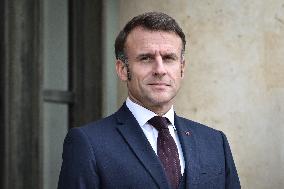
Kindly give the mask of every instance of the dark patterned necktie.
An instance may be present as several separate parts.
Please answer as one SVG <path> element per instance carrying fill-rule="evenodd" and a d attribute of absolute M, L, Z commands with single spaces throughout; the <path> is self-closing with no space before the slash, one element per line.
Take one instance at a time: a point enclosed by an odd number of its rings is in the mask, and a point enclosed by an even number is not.
<path fill-rule="evenodd" d="M 168 119 L 164 117 L 158 116 L 156 116 L 152 118 L 147 122 L 149 123 L 158 130 L 157 149 L 157 153 L 163 165 L 168 179 L 173 189 L 177 189 L 178 187 L 181 176 L 181 171 L 179 157 L 178 150 L 175 142 L 173 138 L 170 134 L 168 127 Z"/>

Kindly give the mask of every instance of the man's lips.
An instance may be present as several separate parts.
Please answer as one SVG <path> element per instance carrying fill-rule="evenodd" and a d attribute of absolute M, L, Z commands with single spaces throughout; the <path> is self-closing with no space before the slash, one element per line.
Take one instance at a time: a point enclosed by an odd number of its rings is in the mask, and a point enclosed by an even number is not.
<path fill-rule="evenodd" d="M 166 83 L 150 83 L 147 85 L 156 86 L 170 86 L 170 84 Z"/>

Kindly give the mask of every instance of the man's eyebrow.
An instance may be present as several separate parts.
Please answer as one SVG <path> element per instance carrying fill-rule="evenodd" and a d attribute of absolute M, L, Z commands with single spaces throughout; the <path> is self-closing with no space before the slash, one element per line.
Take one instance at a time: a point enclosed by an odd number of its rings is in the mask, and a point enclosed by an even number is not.
<path fill-rule="evenodd" d="M 177 56 L 176 53 L 171 52 L 167 53 L 168 52 L 164 53 L 161 55 L 172 56 Z"/>
<path fill-rule="evenodd" d="M 152 53 L 140 53 L 142 54 L 138 54 L 136 57 L 136 59 L 140 59 L 144 57 L 152 57 L 156 56 Z"/>
<path fill-rule="evenodd" d="M 165 57 L 171 57 L 178 58 L 178 55 L 175 53 L 163 53 L 162 56 Z"/>
<path fill-rule="evenodd" d="M 152 58 L 156 56 L 155 55 L 154 53 L 140 53 L 142 54 L 138 54 L 135 58 L 136 60 L 140 60 L 142 58 L 148 57 Z M 166 53 L 162 53 L 161 56 L 164 57 L 171 57 L 177 59 L 179 57 L 176 53 L 170 52 L 164 52 Z"/>

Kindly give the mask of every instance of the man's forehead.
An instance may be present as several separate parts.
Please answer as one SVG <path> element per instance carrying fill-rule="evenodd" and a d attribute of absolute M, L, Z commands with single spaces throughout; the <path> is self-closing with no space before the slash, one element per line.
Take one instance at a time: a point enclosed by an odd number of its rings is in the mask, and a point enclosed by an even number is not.
<path fill-rule="evenodd" d="M 141 27 L 137 27 L 130 33 L 129 34 L 126 40 L 125 47 L 126 49 L 133 48 L 138 48 L 141 50 L 151 50 L 151 48 L 155 47 L 159 48 L 161 46 L 163 51 L 170 51 L 172 52 L 177 50 L 181 50 L 182 46 L 182 41 L 180 37 L 176 34 L 174 32 L 162 31 L 154 31 L 146 29 Z"/>
<path fill-rule="evenodd" d="M 137 37 L 137 35 L 143 34 L 143 35 L 147 34 L 152 36 L 165 35 L 174 36 L 180 39 L 181 41 L 181 38 L 176 33 L 172 31 L 156 30 L 152 30 L 139 26 L 138 26 L 134 28 L 128 35 L 126 39 L 126 42 L 128 38 L 133 37 Z"/>

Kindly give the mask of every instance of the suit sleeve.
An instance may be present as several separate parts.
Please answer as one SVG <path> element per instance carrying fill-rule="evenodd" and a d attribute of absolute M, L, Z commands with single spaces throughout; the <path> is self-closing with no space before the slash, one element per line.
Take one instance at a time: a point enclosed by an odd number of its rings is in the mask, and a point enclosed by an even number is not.
<path fill-rule="evenodd" d="M 58 189 L 95 189 L 99 188 L 99 179 L 97 173 L 96 167 L 96 163 L 92 147 L 85 133 L 79 128 L 74 128 L 69 131 L 64 141 L 62 160 L 63 159 L 58 185 Z"/>
<path fill-rule="evenodd" d="M 224 133 L 222 131 L 221 133 L 223 140 L 223 145 L 225 156 L 225 176 L 226 176 L 225 187 L 227 189 L 239 189 L 241 188 L 239 179 L 235 165 L 233 158 L 228 141 Z"/>

